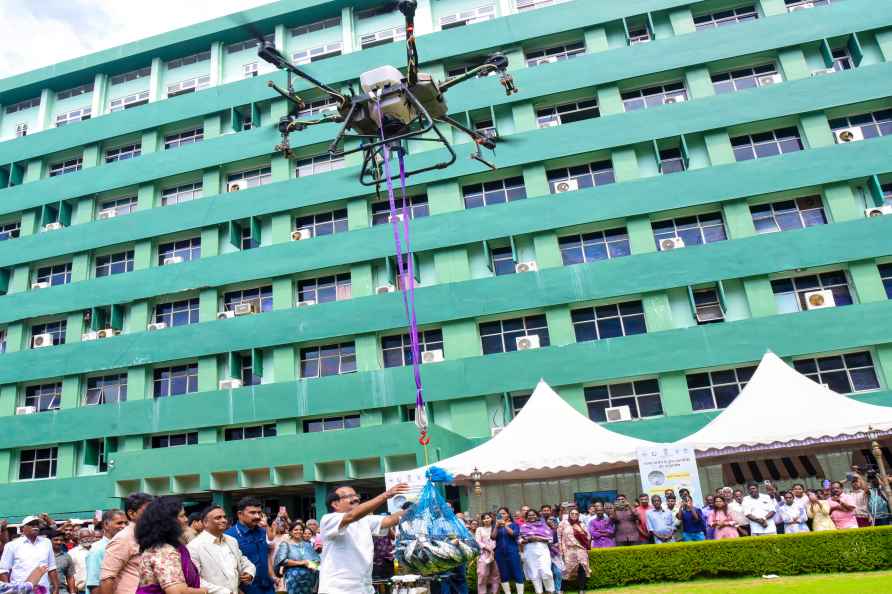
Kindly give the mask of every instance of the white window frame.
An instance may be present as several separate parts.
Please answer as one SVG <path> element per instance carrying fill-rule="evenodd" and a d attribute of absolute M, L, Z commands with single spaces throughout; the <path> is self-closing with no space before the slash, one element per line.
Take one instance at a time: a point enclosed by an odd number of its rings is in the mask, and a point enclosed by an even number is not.
<path fill-rule="evenodd" d="M 563 118 L 572 114 L 576 114 L 592 110 L 594 110 L 594 115 L 583 119 L 594 119 L 600 117 L 600 112 L 597 99 L 582 100 L 562 103 L 546 107 L 541 107 L 536 109 L 537 124 L 538 128 L 548 127 L 549 122 L 557 121 L 559 126 L 564 124 Z M 580 120 L 575 120 L 567 123 L 573 123 Z"/>
<path fill-rule="evenodd" d="M 406 39 L 406 33 L 405 26 L 396 26 L 360 36 L 360 45 L 361 49 L 366 49 L 389 43 Z"/>
<path fill-rule="evenodd" d="M 98 211 L 110 210 L 114 209 L 116 217 L 132 213 L 138 208 L 138 198 L 135 196 L 128 196 L 106 200 L 100 203 Z"/>
<path fill-rule="evenodd" d="M 141 155 L 141 143 L 138 142 L 107 150 L 104 157 L 105 163 L 110 163 L 119 161 L 132 159 Z"/>
<path fill-rule="evenodd" d="M 669 98 L 675 98 L 682 97 L 684 101 L 689 99 L 689 95 L 685 85 L 684 81 L 673 81 L 669 82 L 625 91 L 621 91 L 621 99 L 623 103 L 625 112 L 644 110 L 662 106 L 664 101 Z M 636 109 L 629 109 L 629 103 L 634 101 L 643 101 L 643 106 Z M 647 100 L 656 97 L 661 98 L 658 103 L 651 105 Z M 631 95 L 635 93 L 635 97 L 624 97 L 624 95 Z"/>
<path fill-rule="evenodd" d="M 40 106 L 40 97 L 38 97 L 31 99 L 18 102 L 5 107 L 5 113 L 10 114 L 38 107 Z"/>
<path fill-rule="evenodd" d="M 571 1 L 569 0 L 515 0 L 515 9 L 519 12 L 527 10 L 533 10 L 561 4 Z"/>
<path fill-rule="evenodd" d="M 446 30 L 490 20 L 496 18 L 496 9 L 495 4 L 489 4 L 439 17 L 439 25 L 441 30 Z"/>
<path fill-rule="evenodd" d="M 263 167 L 230 174 L 227 177 L 227 182 L 230 183 L 239 181 L 243 181 L 247 188 L 255 187 L 268 184 L 272 182 L 271 171 L 271 167 Z"/>
<path fill-rule="evenodd" d="M 206 89 L 210 86 L 210 75 L 200 75 L 195 77 L 167 85 L 167 97 L 170 98 Z"/>
<path fill-rule="evenodd" d="M 111 86 L 113 86 L 141 78 L 151 77 L 151 67 L 146 67 L 144 68 L 138 69 L 115 75 L 110 77 L 109 81 Z"/>
<path fill-rule="evenodd" d="M 110 100 L 108 110 L 110 112 L 120 111 L 143 105 L 149 102 L 149 90 L 141 91 L 140 92 Z"/>
<path fill-rule="evenodd" d="M 804 307 L 805 299 L 805 294 L 815 291 L 828 290 L 834 293 L 834 297 L 836 297 L 835 289 L 844 289 L 852 303 L 855 303 L 853 287 L 848 271 L 839 269 L 830 271 L 772 278 L 772 293 L 779 314 L 796 313 L 808 310 Z M 793 291 L 784 291 L 778 292 L 773 289 L 775 281 L 789 281 L 793 287 Z M 817 286 L 798 288 L 796 281 L 812 277 L 817 278 Z M 825 274 L 842 274 L 845 279 L 845 283 L 830 283 L 825 281 Z"/>
<path fill-rule="evenodd" d="M 55 177 L 75 172 L 81 170 L 83 165 L 83 157 L 77 157 L 77 158 L 64 161 L 50 165 L 49 172 L 49 177 Z"/>
<path fill-rule="evenodd" d="M 25 122 L 20 122 L 16 124 L 15 135 L 16 138 L 27 136 L 28 130 L 28 124 Z"/>
<path fill-rule="evenodd" d="M 585 40 L 530 51 L 525 53 L 525 61 L 528 67 L 534 67 L 542 64 L 572 59 L 585 53 Z"/>
<path fill-rule="evenodd" d="M 58 473 L 58 446 L 47 446 L 49 447 L 29 448 L 25 448 L 19 451 L 18 460 L 18 470 L 15 475 L 17 481 L 27 481 L 52 479 L 56 477 Z M 32 467 L 31 477 L 22 478 L 22 453 L 34 451 L 34 461 L 30 463 Z M 36 477 L 37 467 L 39 461 L 47 461 L 51 464 L 48 476 L 44 477 Z M 48 458 L 37 458 L 38 453 L 43 450 L 48 450 Z"/>
<path fill-rule="evenodd" d="M 332 156 L 329 152 L 321 155 L 317 155 L 298 160 L 295 164 L 295 173 L 297 177 L 305 177 L 337 170 L 345 167 L 346 163 L 343 155 L 337 156 Z"/>
<path fill-rule="evenodd" d="M 204 134 L 203 127 L 200 127 L 164 136 L 164 149 L 169 150 L 201 142 L 204 138 Z"/>
<path fill-rule="evenodd" d="M 167 70 L 172 70 L 183 66 L 210 60 L 210 50 L 206 50 L 198 53 L 168 61 L 166 65 Z"/>
<path fill-rule="evenodd" d="M 313 32 L 324 30 L 330 28 L 340 27 L 341 23 L 341 16 L 337 16 L 331 18 L 318 21 L 302 26 L 292 28 L 290 31 L 292 38 Z"/>
<path fill-rule="evenodd" d="M 719 10 L 699 15 L 694 15 L 695 30 L 698 31 L 718 28 L 726 24 L 735 23 L 740 23 L 760 19 L 759 13 L 754 4 L 741 6 Z M 715 15 L 722 12 L 730 12 L 734 13 L 733 15 L 716 19 Z M 696 19 L 706 16 L 710 16 L 710 20 L 707 22 L 696 23 Z M 744 18 L 751 16 L 755 18 Z"/>
<path fill-rule="evenodd" d="M 68 124 L 90 119 L 91 115 L 91 107 L 87 106 L 72 110 L 66 113 L 58 114 L 55 119 L 55 126 L 60 127 Z"/>
<path fill-rule="evenodd" d="M 293 63 L 297 65 L 305 65 L 314 62 L 341 55 L 343 48 L 343 43 L 340 41 L 330 43 L 317 46 L 295 52 L 292 56 Z"/>
<path fill-rule="evenodd" d="M 711 82 L 714 88 L 723 82 L 730 82 L 732 90 L 725 93 L 720 93 L 716 90 L 717 94 L 727 94 L 750 89 L 751 87 L 738 88 L 737 81 L 752 78 L 756 87 L 766 86 L 759 81 L 762 77 L 776 76 L 780 74 L 776 64 L 770 63 L 751 67 L 737 68 L 730 71 L 725 71 L 711 75 Z M 745 76 L 734 76 L 738 74 L 745 70 L 750 72 Z M 727 76 L 727 81 L 716 81 L 715 78 Z M 762 72 L 757 72 L 757 69 L 762 69 Z"/>

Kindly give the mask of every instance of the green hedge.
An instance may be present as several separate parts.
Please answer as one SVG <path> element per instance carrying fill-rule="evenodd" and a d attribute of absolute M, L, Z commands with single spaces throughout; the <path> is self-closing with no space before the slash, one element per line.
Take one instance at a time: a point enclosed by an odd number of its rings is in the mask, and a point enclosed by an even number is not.
<path fill-rule="evenodd" d="M 760 576 L 764 574 L 788 575 L 869 571 L 892 568 L 892 526 L 788 535 L 740 538 L 727 540 L 598 549 L 590 552 L 591 577 L 588 583 L 590 589 L 613 587 L 637 583 L 685 581 L 701 578 Z M 472 589 L 476 588 L 476 567 L 473 563 L 468 566 L 468 581 Z"/>

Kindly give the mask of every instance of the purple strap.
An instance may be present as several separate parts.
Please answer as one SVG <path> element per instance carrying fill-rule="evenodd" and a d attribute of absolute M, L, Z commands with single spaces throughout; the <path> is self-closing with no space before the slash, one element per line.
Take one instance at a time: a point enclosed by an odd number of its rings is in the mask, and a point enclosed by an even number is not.
<path fill-rule="evenodd" d="M 420 348 L 415 306 L 415 289 L 414 268 L 409 230 L 409 207 L 406 192 L 406 179 L 403 149 L 397 149 L 402 205 L 402 241 L 400 231 L 400 226 L 396 216 L 397 208 L 392 178 L 390 172 L 390 149 L 385 142 L 383 127 L 380 127 L 380 136 L 382 144 L 383 163 L 395 244 L 396 248 L 397 274 L 402 292 L 404 308 L 408 322 L 413 372 L 416 389 L 416 410 L 415 423 L 425 440 L 428 427 L 424 404 L 420 365 Z M 379 121 L 383 121 L 379 100 L 375 100 Z M 402 249 L 405 242 L 405 253 Z"/>

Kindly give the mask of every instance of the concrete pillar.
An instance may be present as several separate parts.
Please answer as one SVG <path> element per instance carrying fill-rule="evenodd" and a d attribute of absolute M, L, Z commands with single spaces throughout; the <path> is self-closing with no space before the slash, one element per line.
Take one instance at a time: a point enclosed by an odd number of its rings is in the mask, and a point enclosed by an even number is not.
<path fill-rule="evenodd" d="M 550 187 L 548 183 L 545 167 L 540 163 L 529 165 L 523 167 L 523 178 L 527 196 L 532 197 L 547 196 L 551 194 Z"/>
<path fill-rule="evenodd" d="M 438 283 L 448 283 L 465 281 L 471 278 L 470 262 L 467 247 L 456 247 L 438 250 L 434 252 L 434 266 Z"/>
<path fill-rule="evenodd" d="M 538 129 L 538 124 L 535 111 L 532 102 L 523 102 L 512 105 L 512 116 L 515 132 L 521 132 Z"/>
<path fill-rule="evenodd" d="M 688 6 L 684 6 L 675 8 L 669 10 L 669 19 L 673 32 L 676 36 L 696 32 L 696 28 L 693 19 L 691 8 Z"/>
<path fill-rule="evenodd" d="M 108 89 L 109 83 L 108 76 L 103 73 L 97 73 L 94 77 L 94 86 L 91 107 L 91 117 L 95 118 L 106 113 L 108 98 Z"/>
<path fill-rule="evenodd" d="M 757 0 L 762 13 L 766 17 L 786 14 L 787 11 L 784 0 Z"/>
<path fill-rule="evenodd" d="M 805 143 L 808 148 L 818 148 L 834 145 L 834 137 L 829 125 L 827 115 L 823 112 L 812 112 L 800 116 L 800 125 Z"/>
<path fill-rule="evenodd" d="M 743 279 L 743 285 L 745 294 L 751 317 L 759 317 L 777 315 L 777 308 L 769 278 L 766 276 L 759 276 L 757 277 L 749 277 Z"/>
<path fill-rule="evenodd" d="M 687 385 L 685 374 L 683 371 L 678 371 L 662 374 L 659 379 L 661 394 L 661 400 L 664 414 L 668 416 L 689 414 L 693 412 Z"/>
<path fill-rule="evenodd" d="M 139 185 L 137 193 L 137 210 L 144 210 L 153 208 L 155 203 L 156 188 L 154 183 L 150 182 Z"/>
<path fill-rule="evenodd" d="M 685 70 L 685 85 L 691 98 L 697 99 L 714 96 L 715 92 L 714 88 L 708 68 L 704 66 L 695 66 Z"/>
<path fill-rule="evenodd" d="M 718 165 L 728 164 L 736 162 L 731 145 L 728 133 L 724 130 L 714 130 L 704 134 L 707 150 L 711 165 L 715 166 Z"/>
<path fill-rule="evenodd" d="M 824 202 L 830 214 L 830 218 L 835 222 L 840 222 L 848 220 L 853 220 L 864 217 L 862 212 L 858 206 L 855 195 L 848 183 L 843 182 L 829 185 L 824 188 Z"/>
<path fill-rule="evenodd" d="M 647 329 L 648 333 L 672 329 L 674 326 L 671 307 L 668 294 L 664 290 L 642 295 L 642 302 L 644 310 Z"/>
<path fill-rule="evenodd" d="M 853 262 L 849 263 L 848 269 L 857 298 L 860 303 L 883 301 L 887 300 L 886 292 L 875 261 L 871 259 Z"/>
<path fill-rule="evenodd" d="M 809 67 L 803 50 L 799 47 L 789 47 L 778 50 L 778 56 L 781 70 L 786 80 L 795 80 L 811 77 L 811 71 Z"/>
<path fill-rule="evenodd" d="M 482 353 L 478 327 L 475 320 L 458 320 L 444 323 L 442 328 L 444 340 L 444 349 L 446 357 L 453 359 L 458 358 L 480 356 Z"/>
<path fill-rule="evenodd" d="M 429 185 L 427 191 L 430 215 L 444 214 L 444 213 L 464 210 L 464 203 L 460 186 L 457 181 L 450 180 Z"/>
<path fill-rule="evenodd" d="M 562 346 L 575 343 L 576 339 L 575 331 L 572 323 L 569 304 L 545 308 L 546 321 L 549 334 L 550 344 L 553 346 Z"/>
<path fill-rule="evenodd" d="M 415 17 L 415 24 L 416 36 L 424 35 L 433 32 L 436 28 L 434 21 L 433 11 L 431 5 L 432 0 L 419 0 L 417 6 Z"/>
<path fill-rule="evenodd" d="M 597 88 L 596 92 L 599 110 L 602 116 L 614 115 L 624 113 L 625 110 L 619 90 L 618 86 L 614 84 L 608 84 Z"/>
<path fill-rule="evenodd" d="M 584 35 L 585 45 L 587 53 L 596 53 L 606 51 L 609 49 L 608 39 L 606 29 L 606 28 L 602 26 L 585 30 Z"/>
<path fill-rule="evenodd" d="M 213 391 L 218 389 L 218 379 L 219 375 L 217 356 L 207 356 L 198 358 L 198 365 L 197 392 Z"/>
<path fill-rule="evenodd" d="M 736 239 L 755 235 L 756 233 L 749 207 L 745 199 L 741 199 L 723 203 L 722 207 L 727 233 L 729 239 Z"/>
<path fill-rule="evenodd" d="M 620 147 L 612 150 L 611 155 L 615 178 L 617 182 L 631 181 L 641 177 L 639 167 L 637 156 L 634 147 L 629 146 L 627 147 Z"/>
<path fill-rule="evenodd" d="M 347 216 L 348 230 L 364 229 L 370 227 L 370 210 L 369 201 L 365 198 L 355 198 L 348 201 L 347 208 Z"/>
<path fill-rule="evenodd" d="M 152 58 L 149 85 L 149 102 L 154 102 L 165 98 L 163 91 L 163 78 L 165 65 L 160 58 Z"/>
<path fill-rule="evenodd" d="M 325 483 L 314 483 L 314 489 L 315 509 L 316 519 L 321 519 L 328 511 L 326 504 L 326 500 L 330 486 Z"/>
<path fill-rule="evenodd" d="M 35 128 L 34 132 L 38 132 L 53 127 L 53 123 L 52 119 L 53 115 L 55 99 L 55 94 L 52 89 L 44 88 L 41 92 L 39 109 L 35 124 Z"/>
<path fill-rule="evenodd" d="M 353 10 L 349 5 L 341 9 L 341 23 L 342 37 L 342 53 L 346 54 L 354 51 L 355 43 L 355 32 Z"/>
<path fill-rule="evenodd" d="M 376 334 L 364 334 L 356 336 L 354 341 L 356 353 L 356 362 L 358 371 L 371 371 L 381 368 L 378 355 L 378 339 Z"/>
<path fill-rule="evenodd" d="M 223 44 L 221 41 L 214 41 L 210 47 L 210 59 L 209 68 L 210 86 L 216 86 L 222 84 L 223 80 L 223 57 L 224 59 Z"/>
<path fill-rule="evenodd" d="M 538 233 L 533 236 L 533 243 L 537 265 L 540 269 L 563 266 L 563 261 L 559 246 L 557 234 L 554 230 Z"/>
<path fill-rule="evenodd" d="M 289 309 L 295 306 L 294 295 L 294 291 L 291 277 L 279 277 L 273 279 L 272 283 L 273 287 L 273 310 L 280 310 Z"/>
<path fill-rule="evenodd" d="M 875 34 L 875 37 L 884 61 L 892 61 L 892 28 L 880 31 Z"/>
<path fill-rule="evenodd" d="M 296 379 L 296 363 L 294 347 L 293 345 L 273 347 L 273 381 L 278 382 L 292 381 Z"/>
<path fill-rule="evenodd" d="M 627 219 L 627 230 L 629 237 L 631 250 L 632 254 L 638 254 L 656 252 L 656 247 L 655 240 L 649 216 L 643 215 Z"/>

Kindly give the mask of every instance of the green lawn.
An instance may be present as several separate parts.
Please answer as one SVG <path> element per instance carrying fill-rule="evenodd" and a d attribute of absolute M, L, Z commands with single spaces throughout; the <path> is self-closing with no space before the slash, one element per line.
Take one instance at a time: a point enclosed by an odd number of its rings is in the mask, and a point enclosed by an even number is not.
<path fill-rule="evenodd" d="M 870 594 L 890 591 L 890 582 L 892 571 L 877 572 L 780 577 L 775 579 L 752 578 L 715 580 L 700 580 L 692 582 L 670 583 L 631 586 L 620 588 L 603 589 L 590 591 L 594 594 L 614 593 L 619 594 L 664 594 L 668 593 L 701 594 L 725 594 L 745 592 L 762 593 L 785 593 L 819 594 L 826 592 L 836 594 Z M 565 590 L 566 594 L 571 594 L 573 590 Z"/>

